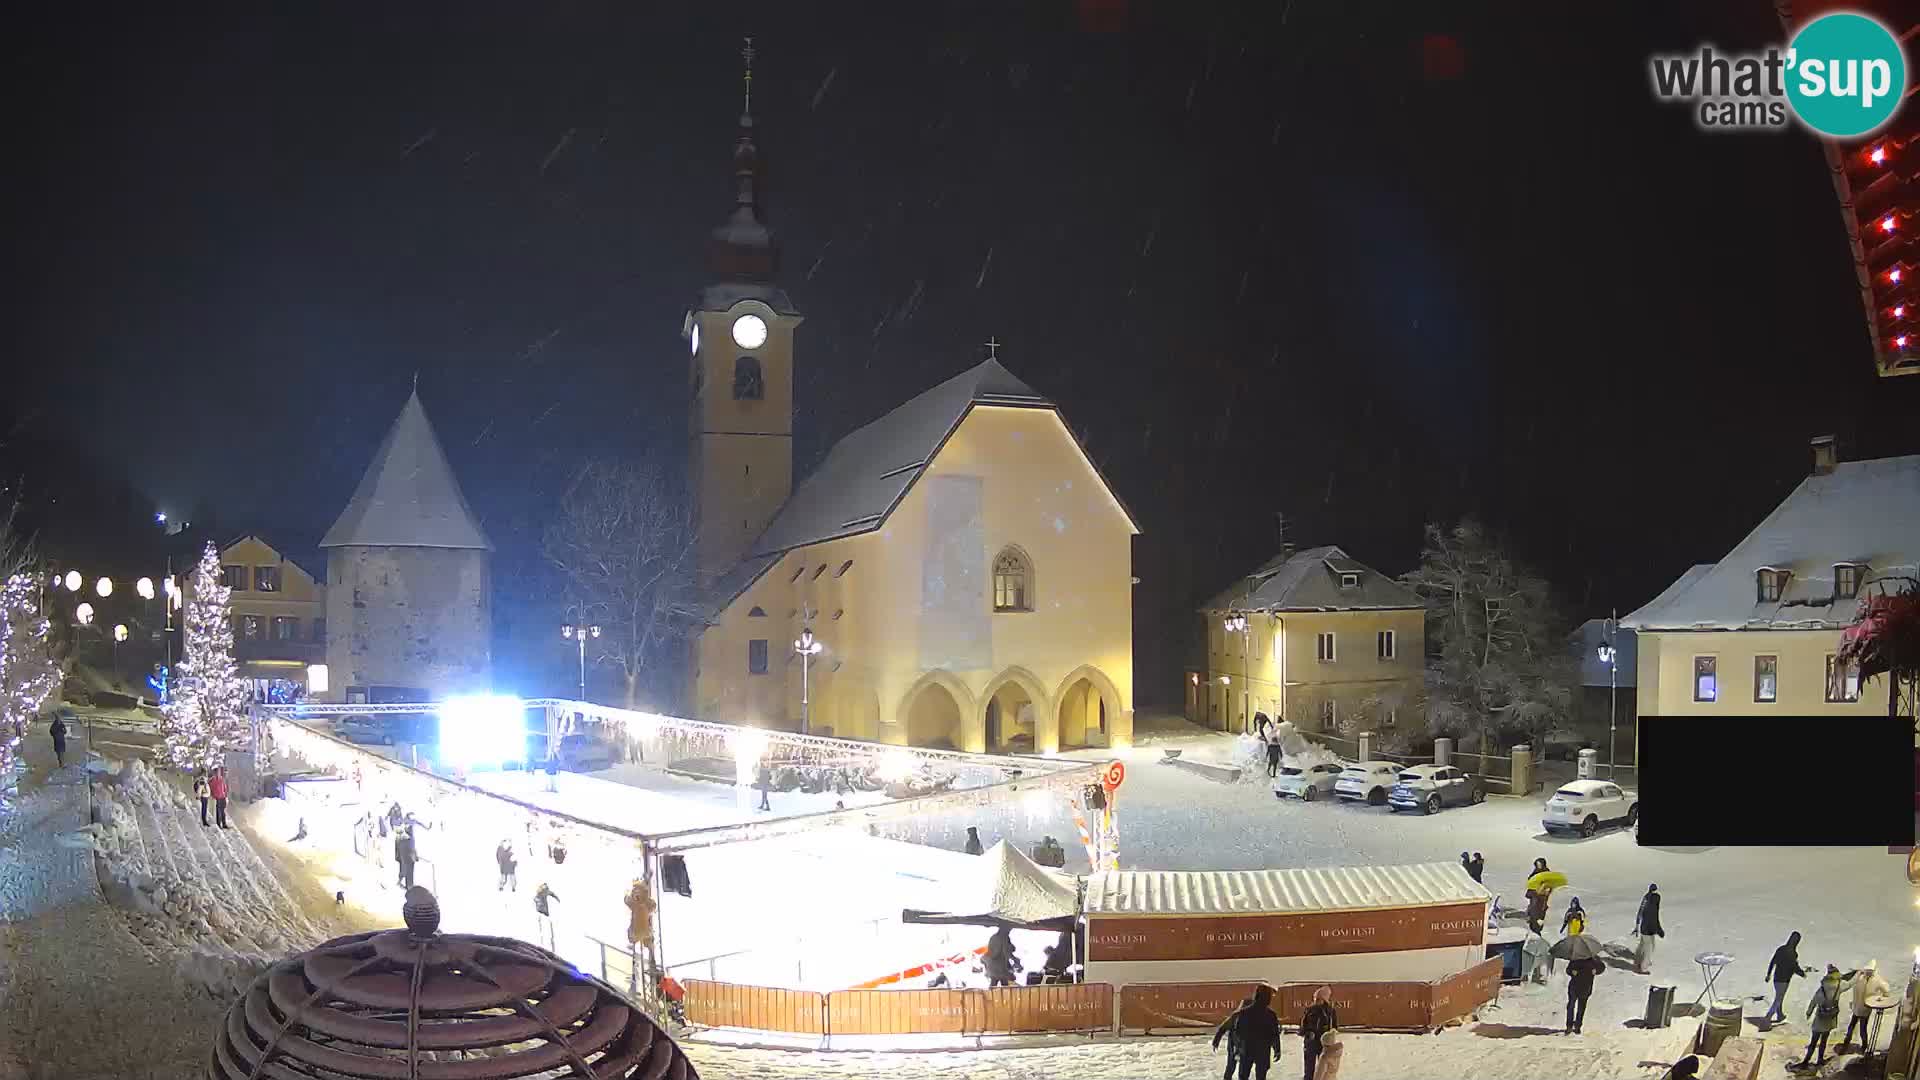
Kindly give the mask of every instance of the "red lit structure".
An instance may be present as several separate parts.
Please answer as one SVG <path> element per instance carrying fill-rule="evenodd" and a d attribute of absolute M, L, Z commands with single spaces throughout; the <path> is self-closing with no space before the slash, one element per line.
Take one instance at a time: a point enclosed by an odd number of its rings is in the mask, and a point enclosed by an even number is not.
<path fill-rule="evenodd" d="M 1908 58 L 1908 86 L 1903 103 L 1889 124 L 1870 137 L 1852 142 L 1823 141 L 1848 236 L 1865 308 L 1875 364 L 1881 376 L 1920 374 L 1920 292 L 1914 288 L 1920 269 L 1920 114 L 1915 65 L 1920 46 L 1920 9 L 1902 0 L 1775 0 L 1775 8 L 1789 34 L 1811 19 L 1831 11 L 1856 11 L 1877 18 L 1901 39 Z"/>

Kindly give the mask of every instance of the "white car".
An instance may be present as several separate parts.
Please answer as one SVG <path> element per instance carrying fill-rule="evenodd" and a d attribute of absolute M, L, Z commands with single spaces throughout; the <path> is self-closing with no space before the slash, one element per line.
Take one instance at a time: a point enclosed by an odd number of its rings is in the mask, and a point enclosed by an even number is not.
<path fill-rule="evenodd" d="M 1314 801 L 1332 794 L 1337 780 L 1345 768 L 1343 763 L 1323 763 L 1307 766 L 1283 767 L 1272 783 L 1276 798 L 1299 798 L 1305 801 Z"/>
<path fill-rule="evenodd" d="M 1604 825 L 1618 823 L 1631 827 L 1637 824 L 1639 812 L 1637 794 L 1608 781 L 1594 780 L 1574 780 L 1560 788 L 1546 803 L 1543 824 L 1547 832 L 1577 832 L 1580 836 L 1591 837 Z"/>
<path fill-rule="evenodd" d="M 1350 765 L 1341 772 L 1334 786 L 1334 794 L 1343 801 L 1364 801 L 1371 805 L 1385 805 L 1389 791 L 1396 782 L 1403 766 L 1387 761 L 1368 761 Z"/>

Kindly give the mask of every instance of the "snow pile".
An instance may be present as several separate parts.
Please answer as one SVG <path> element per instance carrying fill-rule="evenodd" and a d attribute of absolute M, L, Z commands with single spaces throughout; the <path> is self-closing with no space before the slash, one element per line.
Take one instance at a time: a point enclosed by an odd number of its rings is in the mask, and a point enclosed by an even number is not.
<path fill-rule="evenodd" d="M 211 943 L 199 943 L 180 956 L 176 964 L 176 974 L 182 983 L 217 1000 L 229 1000 L 244 994 L 258 977 L 272 966 L 274 959 L 262 952 L 237 950 Z"/>
<path fill-rule="evenodd" d="M 195 808 L 196 802 L 191 796 L 166 780 L 142 759 L 132 759 L 117 773 L 114 783 L 128 799 L 155 810 Z"/>

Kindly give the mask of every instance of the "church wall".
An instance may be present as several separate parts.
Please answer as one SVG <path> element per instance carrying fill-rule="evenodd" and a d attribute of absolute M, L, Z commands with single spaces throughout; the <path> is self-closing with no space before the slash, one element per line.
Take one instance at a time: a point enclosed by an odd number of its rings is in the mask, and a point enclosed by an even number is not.
<path fill-rule="evenodd" d="M 330 699 L 343 701 L 348 687 L 388 686 L 424 689 L 435 697 L 491 690 L 490 553 L 476 549 L 346 546 L 329 549 L 326 597 Z"/>

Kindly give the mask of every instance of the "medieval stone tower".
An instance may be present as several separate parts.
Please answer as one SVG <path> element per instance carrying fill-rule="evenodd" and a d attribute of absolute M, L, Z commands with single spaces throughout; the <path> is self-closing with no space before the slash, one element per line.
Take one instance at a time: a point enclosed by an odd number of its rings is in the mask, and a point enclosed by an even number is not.
<path fill-rule="evenodd" d="M 416 699 L 410 691 L 437 697 L 488 690 L 491 676 L 490 544 L 465 500 L 416 392 L 407 402 L 382 443 L 348 505 L 320 543 L 327 556 L 327 659 L 332 700 Z"/>
<path fill-rule="evenodd" d="M 708 257 L 709 281 L 684 319 L 682 332 L 691 352 L 690 487 L 697 531 L 699 568 L 708 577 L 730 571 L 787 500 L 793 487 L 793 337 L 803 317 L 773 280 L 778 264 L 778 245 L 759 204 L 759 159 L 751 111 L 752 47 L 746 47 L 745 99 L 733 156 L 734 206 L 726 221 L 712 232 Z"/>

